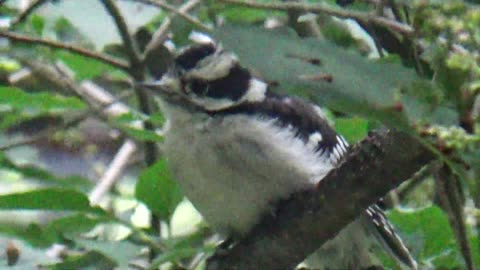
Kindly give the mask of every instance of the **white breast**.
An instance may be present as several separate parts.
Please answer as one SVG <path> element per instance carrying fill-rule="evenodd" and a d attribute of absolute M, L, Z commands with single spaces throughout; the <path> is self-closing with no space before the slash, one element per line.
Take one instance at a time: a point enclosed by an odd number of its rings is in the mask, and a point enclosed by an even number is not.
<path fill-rule="evenodd" d="M 273 120 L 234 115 L 223 118 L 193 119 L 191 115 L 176 111 L 166 135 L 165 148 L 168 161 L 174 175 L 179 182 L 185 194 L 209 223 L 218 230 L 225 233 L 246 233 L 258 220 L 262 214 L 270 210 L 273 203 L 297 190 L 311 187 L 328 173 L 334 167 L 329 160 L 315 153 L 312 145 L 306 145 L 296 137 L 291 129 L 277 127 Z"/>

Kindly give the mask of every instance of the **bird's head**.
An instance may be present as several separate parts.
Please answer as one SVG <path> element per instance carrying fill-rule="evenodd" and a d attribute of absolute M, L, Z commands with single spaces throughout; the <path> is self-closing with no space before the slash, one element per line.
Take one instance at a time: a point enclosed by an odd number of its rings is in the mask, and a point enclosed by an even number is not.
<path fill-rule="evenodd" d="M 159 80 L 140 84 L 151 90 L 169 105 L 178 106 L 191 110 L 198 110 L 208 112 L 217 111 L 230 108 L 242 103 L 262 101 L 266 96 L 267 84 L 252 76 L 250 72 L 239 64 L 237 56 L 233 53 L 223 50 L 221 46 L 204 34 L 193 33 L 190 38 L 196 43 L 179 51 L 173 65 Z"/>

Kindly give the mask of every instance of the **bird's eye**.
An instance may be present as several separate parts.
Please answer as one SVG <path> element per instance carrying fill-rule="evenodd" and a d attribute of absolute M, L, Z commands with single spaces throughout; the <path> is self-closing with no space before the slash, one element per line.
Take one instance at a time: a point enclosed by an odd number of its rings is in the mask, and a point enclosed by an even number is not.
<path fill-rule="evenodd" d="M 192 80 L 188 85 L 189 90 L 194 93 L 198 96 L 206 96 L 208 93 L 209 87 L 208 83 L 200 80 Z"/>
<path fill-rule="evenodd" d="M 191 93 L 191 90 L 190 90 L 188 82 L 187 82 L 183 79 L 180 77 L 181 91 L 182 93 L 187 94 Z"/>

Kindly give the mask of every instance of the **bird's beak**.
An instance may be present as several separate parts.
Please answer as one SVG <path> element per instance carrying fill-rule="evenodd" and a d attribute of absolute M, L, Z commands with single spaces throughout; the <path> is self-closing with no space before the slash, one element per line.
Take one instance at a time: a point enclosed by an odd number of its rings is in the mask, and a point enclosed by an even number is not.
<path fill-rule="evenodd" d="M 164 101 L 171 104 L 181 107 L 185 109 L 194 111 L 200 108 L 196 105 L 182 92 L 181 87 L 182 87 L 180 81 L 172 76 L 164 75 L 160 80 L 149 82 L 140 82 L 136 83 L 136 86 L 151 91 L 153 95 L 158 96 Z"/>
<path fill-rule="evenodd" d="M 165 75 L 159 80 L 150 82 L 137 82 L 135 86 L 150 90 L 151 91 L 155 94 L 159 95 L 163 97 L 168 97 L 174 95 L 178 95 L 181 93 L 180 89 L 181 87 L 180 82 L 176 79 L 172 78 L 171 76 Z"/>

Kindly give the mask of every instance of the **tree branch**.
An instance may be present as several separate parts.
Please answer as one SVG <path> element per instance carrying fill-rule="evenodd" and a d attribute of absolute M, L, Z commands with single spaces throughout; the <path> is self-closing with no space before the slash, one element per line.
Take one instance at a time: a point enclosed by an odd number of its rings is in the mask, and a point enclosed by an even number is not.
<path fill-rule="evenodd" d="M 371 23 L 389 28 L 394 31 L 411 37 L 414 33 L 414 29 L 410 26 L 387 18 L 361 12 L 354 11 L 335 8 L 330 7 L 323 4 L 312 4 L 292 2 L 280 3 L 262 3 L 253 1 L 233 0 L 219 0 L 219 2 L 238 5 L 252 8 L 285 11 L 293 10 L 306 12 L 319 13 L 323 13 L 342 18 L 347 18 L 366 23 Z"/>
<path fill-rule="evenodd" d="M 167 33 L 171 24 L 173 18 L 176 13 L 175 13 L 170 16 L 165 18 L 160 26 L 153 35 L 151 41 L 147 45 L 143 54 L 144 58 L 148 56 L 150 52 L 151 52 L 157 48 L 162 45 L 167 38 Z M 178 10 L 181 13 L 186 13 L 197 5 L 202 1 L 200 0 L 189 0 L 189 1 L 180 6 Z"/>
<path fill-rule="evenodd" d="M 318 190 L 311 190 L 295 194 L 288 200 L 281 203 L 274 217 L 268 216 L 250 232 L 248 236 L 231 249 L 226 256 L 215 256 L 209 260 L 207 270 L 226 269 L 292 269 L 328 240 L 333 238 L 344 227 L 355 219 L 362 211 L 412 175 L 435 157 L 423 144 L 404 133 L 392 131 L 374 134 L 355 146 L 345 160 L 339 167 L 328 174 L 318 185 Z"/>
<path fill-rule="evenodd" d="M 135 42 L 129 32 L 128 27 L 116 4 L 115 4 L 113 0 L 101 0 L 107 11 L 113 19 L 116 25 L 122 40 L 128 56 L 130 61 L 130 72 L 133 77 L 137 80 L 143 80 L 140 78 L 136 78 L 142 76 L 139 74 L 143 74 L 143 64 L 141 60 L 140 56 L 135 46 Z"/>
<path fill-rule="evenodd" d="M 68 51 L 77 54 L 100 61 L 124 70 L 128 69 L 128 64 L 124 62 L 93 51 L 65 43 L 48 40 L 40 38 L 31 37 L 23 35 L 8 31 L 0 31 L 0 37 L 4 37 L 10 40 L 24 43 L 45 46 Z"/>
<path fill-rule="evenodd" d="M 31 1 L 27 7 L 22 11 L 14 21 L 12 21 L 11 26 L 13 27 L 21 23 L 33 12 L 43 4 L 47 1 L 45 0 L 33 0 L 35 1 Z"/>
<path fill-rule="evenodd" d="M 213 31 L 212 27 L 209 26 L 204 24 L 200 21 L 186 12 L 182 11 L 180 8 L 178 9 L 164 1 L 154 0 L 133 0 L 133 1 L 141 3 L 158 7 L 166 10 L 171 12 L 175 14 L 196 26 L 197 27 L 205 31 Z"/>
<path fill-rule="evenodd" d="M 91 205 L 96 205 L 100 203 L 102 197 L 108 192 L 109 192 L 115 183 L 120 177 L 124 171 L 132 157 L 137 150 L 137 146 L 135 142 L 131 139 L 126 139 L 108 166 L 107 170 L 105 171 L 93 190 L 90 192 L 89 197 Z"/>

